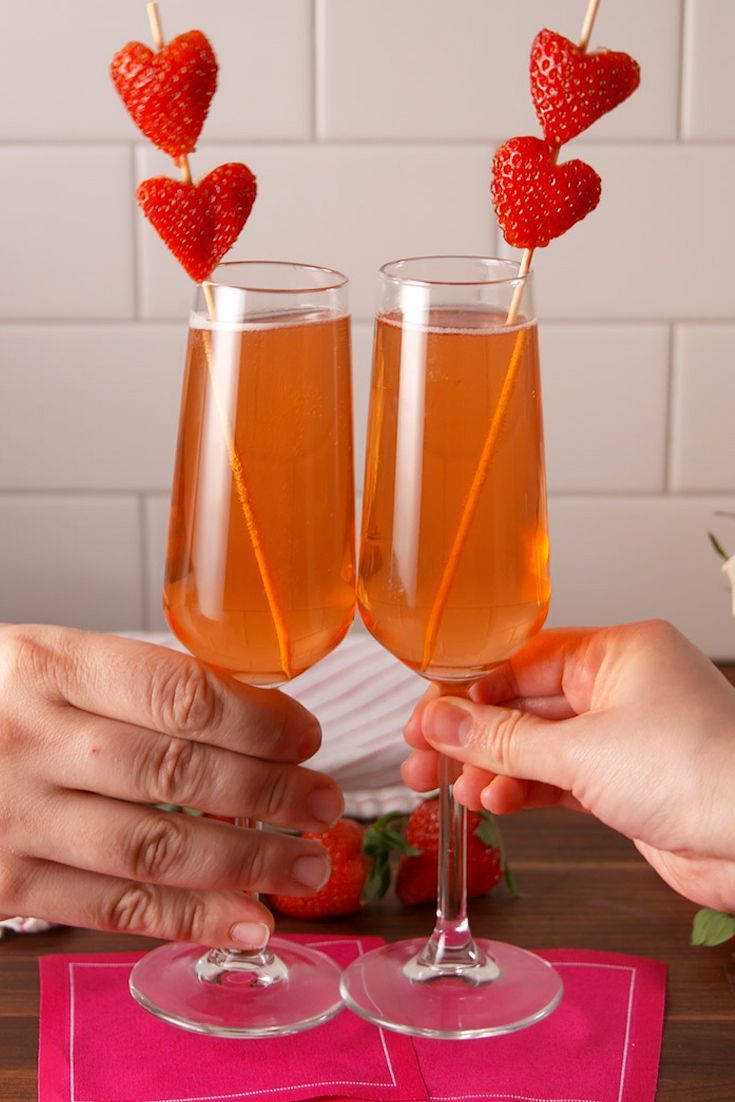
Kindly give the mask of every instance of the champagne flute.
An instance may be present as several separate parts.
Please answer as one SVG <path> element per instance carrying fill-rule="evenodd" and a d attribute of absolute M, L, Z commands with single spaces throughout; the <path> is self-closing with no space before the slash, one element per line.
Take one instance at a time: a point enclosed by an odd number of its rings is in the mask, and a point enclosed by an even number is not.
<path fill-rule="evenodd" d="M 359 609 L 369 631 L 386 649 L 449 695 L 466 695 L 475 682 L 520 648 L 543 626 L 550 596 L 543 443 L 536 332 L 530 274 L 520 279 L 514 262 L 478 257 L 414 257 L 381 268 L 369 421 L 358 592 Z M 553 1010 L 560 1000 L 563 985 L 556 971 L 538 956 L 513 946 L 471 936 L 466 907 L 466 813 L 452 798 L 457 763 L 441 757 L 440 848 L 437 921 L 431 937 L 390 944 L 360 957 L 343 974 L 342 993 L 348 1007 L 376 1024 L 404 1033 L 439 1038 L 471 1038 L 505 1033 L 535 1023 Z M 521 314 L 506 324 L 517 288 L 522 288 Z"/>
<path fill-rule="evenodd" d="M 287 681 L 325 657 L 345 636 L 354 615 L 354 527 L 349 317 L 347 310 L 347 279 L 335 271 L 306 265 L 270 262 L 223 263 L 198 293 L 191 319 L 181 410 L 164 588 L 164 610 L 172 631 L 190 652 L 222 673 L 251 685 L 272 686 Z M 132 970 L 130 984 L 133 997 L 156 1016 L 191 1031 L 231 1037 L 272 1036 L 296 1032 L 324 1022 L 341 1008 L 338 967 L 330 958 L 303 945 L 274 938 L 263 951 L 251 952 L 183 944 L 168 944 L 149 953 Z M 239 826 L 254 828 L 250 820 L 237 820 Z"/>

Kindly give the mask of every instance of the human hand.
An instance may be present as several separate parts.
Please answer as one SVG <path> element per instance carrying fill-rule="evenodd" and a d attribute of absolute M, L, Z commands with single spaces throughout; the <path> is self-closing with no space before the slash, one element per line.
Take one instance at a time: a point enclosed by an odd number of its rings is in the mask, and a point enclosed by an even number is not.
<path fill-rule="evenodd" d="M 605 629 L 558 630 L 545 632 L 473 687 L 470 700 L 442 697 L 433 686 L 417 707 L 406 728 L 406 739 L 414 749 L 402 767 L 405 782 L 421 792 L 437 786 L 438 750 L 462 763 L 462 772 L 453 789 L 458 800 L 470 808 L 483 807 L 500 814 L 526 807 L 561 805 L 588 812 L 632 839 L 641 853 L 673 888 L 693 901 L 727 912 L 735 908 L 735 690 L 703 655 L 670 624 L 654 621 Z"/>
<path fill-rule="evenodd" d="M 274 832 L 244 831 L 228 823 L 155 809 L 152 803 L 173 803 L 224 816 L 257 818 L 285 828 L 323 832 L 342 813 L 343 801 L 335 781 L 299 765 L 317 751 L 321 737 L 317 720 L 296 701 L 276 691 L 250 688 L 220 677 L 189 656 L 164 648 L 120 638 L 55 627 L 0 625 L 0 916 L 30 914 L 55 922 L 235 948 L 264 946 L 274 924 L 269 911 L 244 891 L 307 895 L 327 881 L 330 861 L 320 843 Z"/>

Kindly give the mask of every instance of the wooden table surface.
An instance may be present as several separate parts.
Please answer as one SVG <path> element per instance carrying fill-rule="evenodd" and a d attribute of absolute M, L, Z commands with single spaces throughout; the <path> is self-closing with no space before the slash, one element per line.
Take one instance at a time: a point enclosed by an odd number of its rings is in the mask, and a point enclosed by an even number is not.
<path fill-rule="evenodd" d="M 695 906 L 675 895 L 637 854 L 632 844 L 587 816 L 556 810 L 523 813 L 504 819 L 504 837 L 522 897 L 513 901 L 501 891 L 471 905 L 471 918 L 475 932 L 530 948 L 581 948 L 623 952 L 658 958 L 669 965 L 666 1017 L 657 1102 L 735 1102 L 735 959 L 728 943 L 713 949 L 690 948 L 689 933 Z M 38 1010 L 37 957 L 44 954 L 141 950 L 156 943 L 139 938 L 66 928 L 35 936 L 9 936 L 0 940 L 0 1099 L 4 1102 L 35 1101 Z M 281 931 L 379 934 L 389 940 L 429 933 L 433 915 L 431 906 L 408 909 L 388 899 L 376 909 L 325 924 L 281 920 Z"/>

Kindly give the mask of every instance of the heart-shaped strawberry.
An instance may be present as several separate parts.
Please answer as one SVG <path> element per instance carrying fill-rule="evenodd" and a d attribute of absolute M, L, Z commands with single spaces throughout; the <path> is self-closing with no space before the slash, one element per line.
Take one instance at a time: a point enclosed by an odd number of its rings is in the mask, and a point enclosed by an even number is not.
<path fill-rule="evenodd" d="M 572 139 L 632 94 L 640 83 L 640 69 L 636 61 L 626 53 L 598 50 L 588 53 L 566 38 L 545 28 L 537 36 L 532 46 L 530 62 L 531 91 L 537 114 L 547 141 L 553 145 L 560 145 Z"/>
<path fill-rule="evenodd" d="M 201 31 L 193 30 L 176 37 L 156 53 L 142 43 L 130 42 L 117 53 L 111 62 L 111 76 L 116 88 L 135 123 L 146 137 L 171 156 L 177 158 L 194 150 L 217 85 L 217 62 L 210 43 Z"/>
<path fill-rule="evenodd" d="M 204 281 L 236 240 L 247 220 L 256 196 L 256 179 L 244 164 L 228 163 L 216 168 L 197 183 L 183 183 L 167 177 L 152 178 L 142 182 L 137 189 L 136 197 L 143 211 L 165 243 L 195 282 Z"/>
<path fill-rule="evenodd" d="M 588 214 L 597 206 L 601 193 L 601 179 L 592 168 L 580 160 L 573 160 L 560 165 L 553 163 L 551 147 L 536 137 L 515 137 L 499 147 L 493 160 L 491 193 L 495 211 L 506 241 L 515 248 L 534 249 L 546 245 Z"/>

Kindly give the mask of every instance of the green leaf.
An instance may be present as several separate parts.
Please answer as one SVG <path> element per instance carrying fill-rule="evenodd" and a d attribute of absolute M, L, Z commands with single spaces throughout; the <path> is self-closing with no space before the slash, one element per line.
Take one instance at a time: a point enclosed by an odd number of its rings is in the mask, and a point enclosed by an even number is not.
<path fill-rule="evenodd" d="M 519 898 L 520 894 L 508 863 L 504 859 L 502 867 L 504 881 L 508 890 L 512 897 Z"/>
<path fill-rule="evenodd" d="M 719 542 L 716 536 L 712 532 L 708 532 L 708 536 L 711 544 L 718 555 L 725 561 L 729 559 L 730 557 Z"/>
<path fill-rule="evenodd" d="M 507 860 L 502 835 L 495 819 L 491 812 L 484 809 L 481 813 L 481 819 L 473 833 L 487 848 L 497 848 L 499 852 L 504 882 L 510 894 L 515 898 L 520 896 Z"/>
<path fill-rule="evenodd" d="M 387 891 L 390 885 L 390 868 L 386 855 L 375 857 L 361 894 L 361 902 L 369 903 L 381 898 Z"/>
<path fill-rule="evenodd" d="M 486 810 L 480 812 L 481 818 L 479 823 L 473 833 L 483 844 L 489 848 L 497 848 L 502 850 L 502 842 L 492 813 Z"/>
<path fill-rule="evenodd" d="M 397 812 L 392 812 L 383 816 L 370 826 L 365 833 L 363 843 L 363 851 L 370 856 L 387 858 L 392 851 L 407 855 L 417 856 L 420 851 L 405 841 L 404 833 L 406 822 L 405 816 Z"/>
<path fill-rule="evenodd" d="M 690 942 L 693 945 L 715 946 L 735 937 L 735 915 L 723 913 L 709 908 L 703 908 L 697 912 L 694 918 Z"/>

